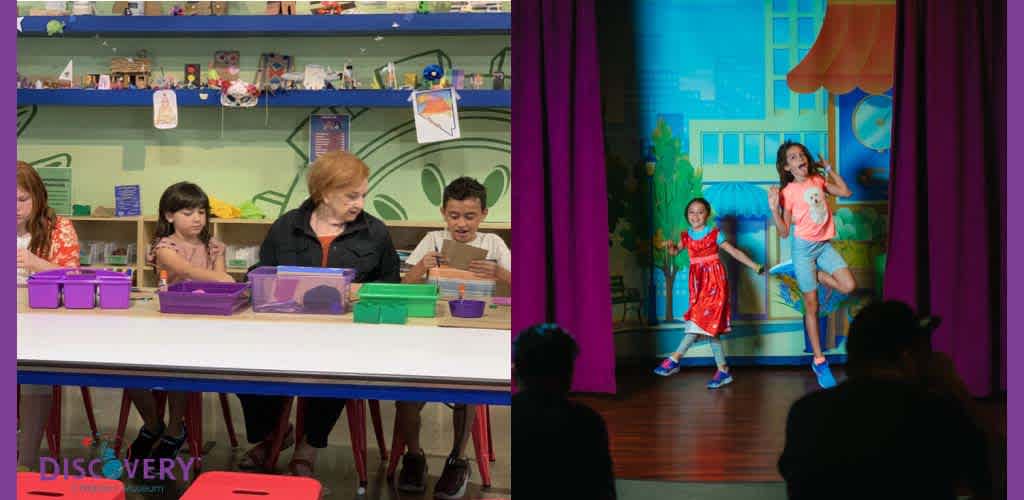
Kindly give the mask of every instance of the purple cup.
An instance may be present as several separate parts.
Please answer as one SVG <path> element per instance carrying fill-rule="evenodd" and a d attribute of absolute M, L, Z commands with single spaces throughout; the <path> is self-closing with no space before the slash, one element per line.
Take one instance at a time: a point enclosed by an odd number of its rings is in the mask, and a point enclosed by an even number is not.
<path fill-rule="evenodd" d="M 453 317 L 470 318 L 479 318 L 483 316 L 486 303 L 485 301 L 474 300 L 470 300 L 453 300 L 449 301 L 450 312 Z"/>

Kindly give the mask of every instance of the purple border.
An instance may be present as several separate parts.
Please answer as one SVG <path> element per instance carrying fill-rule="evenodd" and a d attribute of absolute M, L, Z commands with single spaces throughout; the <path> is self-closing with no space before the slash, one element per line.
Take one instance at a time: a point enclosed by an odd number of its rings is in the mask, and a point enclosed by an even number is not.
<path fill-rule="evenodd" d="M 1024 132 L 1021 128 L 1024 99 L 1019 91 L 1013 91 L 1024 84 L 1024 74 L 1022 74 L 1020 53 L 1016 53 L 1015 61 L 1011 62 L 1009 54 L 1015 54 L 1013 49 L 1024 45 L 1024 37 L 1013 28 L 1015 21 L 1023 21 L 1024 7 L 1020 1 L 1008 0 L 1006 4 L 1007 8 L 1007 139 L 1021 137 Z M 1024 445 L 1020 432 L 1015 432 L 1011 423 L 1022 418 L 1022 398 L 1009 387 L 1014 386 L 1020 387 L 1023 369 L 1020 364 L 1010 362 L 1007 368 L 1007 458 L 1008 498 L 1017 498 L 1024 494 L 1024 480 L 1012 473 L 1015 467 L 1024 467 L 1024 459 L 1021 455 Z M 1021 270 L 1023 266 L 1020 259 L 1007 257 L 1007 305 L 1021 303 Z M 1020 149 L 1008 147 L 1012 142 L 1007 141 L 1006 171 L 1007 175 L 1006 189 L 1010 192 L 1019 187 L 1022 176 L 1020 170 L 1008 166 L 1019 165 L 1022 157 Z M 1024 250 L 1020 231 L 1007 232 L 1007 256 L 1017 256 Z M 1021 353 L 1024 348 L 1024 341 L 1017 335 L 1007 335 L 1007 359 L 1014 359 L 1013 353 Z M 1024 208 L 1021 198 L 1016 196 L 1007 196 L 1007 214 L 1021 213 Z M 1011 308 L 1007 307 L 1007 328 L 1011 329 L 1010 312 Z"/>
<path fill-rule="evenodd" d="M 8 451 L 0 455 L 0 470 L 10 471 L 2 477 L 14 478 L 13 472 L 16 468 L 16 433 L 17 417 L 16 406 L 9 403 L 16 399 L 16 310 L 17 290 L 13 284 L 16 280 L 11 277 L 6 280 L 6 286 L 0 288 L 0 303 L 8 326 L 0 329 L 7 334 L 0 335 L 0 353 L 6 361 L 8 367 L 0 371 L 0 401 L 8 402 L 2 406 L 7 409 L 0 416 L 0 428 L 9 431 L 0 433 L 0 449 Z M 13 167 L 17 157 L 16 126 L 13 117 L 16 106 L 16 87 L 12 85 L 2 93 L 2 108 L 7 108 L 12 120 L 0 120 L 0 136 L 7 137 L 11 142 L 7 148 L 0 148 L 8 158 L 0 163 Z M 0 53 L 7 54 L 9 59 L 17 62 L 16 44 L 17 32 L 14 26 L 9 26 L 7 33 L 0 42 L 2 49 Z M 16 258 L 14 246 L 8 245 L 0 253 L 0 261 L 14 262 Z M 9 491 L 10 498 L 14 497 L 14 480 L 0 491 Z M 15 219 L 7 216 L 5 226 L 15 225 Z M 16 272 L 13 264 L 9 269 L 9 275 Z M 0 226 L 0 231 L 16 231 L 11 229 L 4 230 Z M 12 173 L 8 180 L 15 180 Z M 2 257 L 5 252 L 9 257 Z M 2 299 L 3 294 L 9 298 Z M 8 5 L 7 10 L 14 6 Z M 15 82 L 8 81 L 8 85 Z"/>

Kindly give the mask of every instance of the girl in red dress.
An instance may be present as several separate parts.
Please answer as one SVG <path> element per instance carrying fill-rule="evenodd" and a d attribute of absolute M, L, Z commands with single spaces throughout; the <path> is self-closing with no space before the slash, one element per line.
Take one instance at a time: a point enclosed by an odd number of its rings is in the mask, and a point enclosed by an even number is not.
<path fill-rule="evenodd" d="M 755 263 L 744 253 L 726 241 L 718 228 L 707 225 L 711 210 L 709 202 L 702 198 L 695 198 L 686 206 L 686 215 L 691 229 L 681 233 L 679 243 L 667 242 L 667 250 L 672 256 L 684 249 L 688 252 L 690 262 L 689 269 L 689 309 L 683 318 L 687 321 L 686 333 L 678 348 L 654 370 L 657 375 L 668 376 L 678 372 L 680 360 L 699 335 L 708 336 L 718 370 L 706 387 L 714 389 L 733 382 L 726 362 L 719 335 L 730 330 L 729 291 L 725 268 L 717 255 L 720 248 L 761 275 L 764 271 L 763 266 Z"/>

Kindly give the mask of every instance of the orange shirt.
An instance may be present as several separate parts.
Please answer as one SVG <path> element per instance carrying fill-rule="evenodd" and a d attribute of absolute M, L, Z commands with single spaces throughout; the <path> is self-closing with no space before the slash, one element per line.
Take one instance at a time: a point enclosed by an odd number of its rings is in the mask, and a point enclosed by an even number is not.
<path fill-rule="evenodd" d="M 828 241 L 836 236 L 836 232 L 833 218 L 826 201 L 825 179 L 819 175 L 809 178 L 802 182 L 790 182 L 782 191 L 783 208 L 792 212 L 793 217 L 792 222 L 796 227 L 795 236 L 807 241 Z"/>

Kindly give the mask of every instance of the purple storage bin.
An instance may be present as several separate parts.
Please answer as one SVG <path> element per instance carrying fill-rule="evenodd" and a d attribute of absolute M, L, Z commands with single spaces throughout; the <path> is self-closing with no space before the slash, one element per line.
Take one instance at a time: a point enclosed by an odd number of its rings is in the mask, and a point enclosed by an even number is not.
<path fill-rule="evenodd" d="M 122 309 L 130 307 L 131 278 L 125 274 L 103 270 L 55 269 L 34 274 L 28 279 L 29 305 L 34 308 L 57 308 L 62 302 L 65 307 L 71 309 L 90 309 L 95 307 L 97 302 L 97 293 L 101 297 L 100 304 L 103 309 Z"/>
<path fill-rule="evenodd" d="M 43 276 L 38 278 L 34 275 L 29 278 L 27 287 L 28 289 L 29 307 L 34 308 L 41 308 L 54 309 L 60 307 L 60 278 Z"/>
<path fill-rule="evenodd" d="M 249 287 L 248 283 L 229 283 L 186 281 L 169 286 L 167 290 L 158 292 L 161 313 L 181 314 L 230 315 L 242 308 L 248 303 L 249 298 L 246 292 Z"/>
<path fill-rule="evenodd" d="M 69 309 L 91 309 L 95 307 L 96 303 L 96 284 L 95 275 L 90 274 L 70 274 L 66 275 L 63 285 L 63 298 L 64 306 Z"/>
<path fill-rule="evenodd" d="M 122 279 L 100 276 L 99 283 L 100 307 L 103 309 L 126 309 L 130 308 L 130 303 L 131 281 Z"/>
<path fill-rule="evenodd" d="M 474 300 L 470 300 L 453 300 L 449 301 L 450 312 L 453 317 L 470 318 L 479 318 L 483 316 L 484 310 L 486 303 L 485 301 Z"/>
<path fill-rule="evenodd" d="M 350 285 L 355 276 L 355 269 L 343 269 L 338 274 L 318 273 L 311 269 L 308 274 L 297 272 L 279 275 L 276 267 L 264 266 L 253 270 L 247 275 L 252 286 L 253 310 L 259 312 L 320 314 L 343 314 L 348 312 L 350 306 L 348 298 Z"/>

